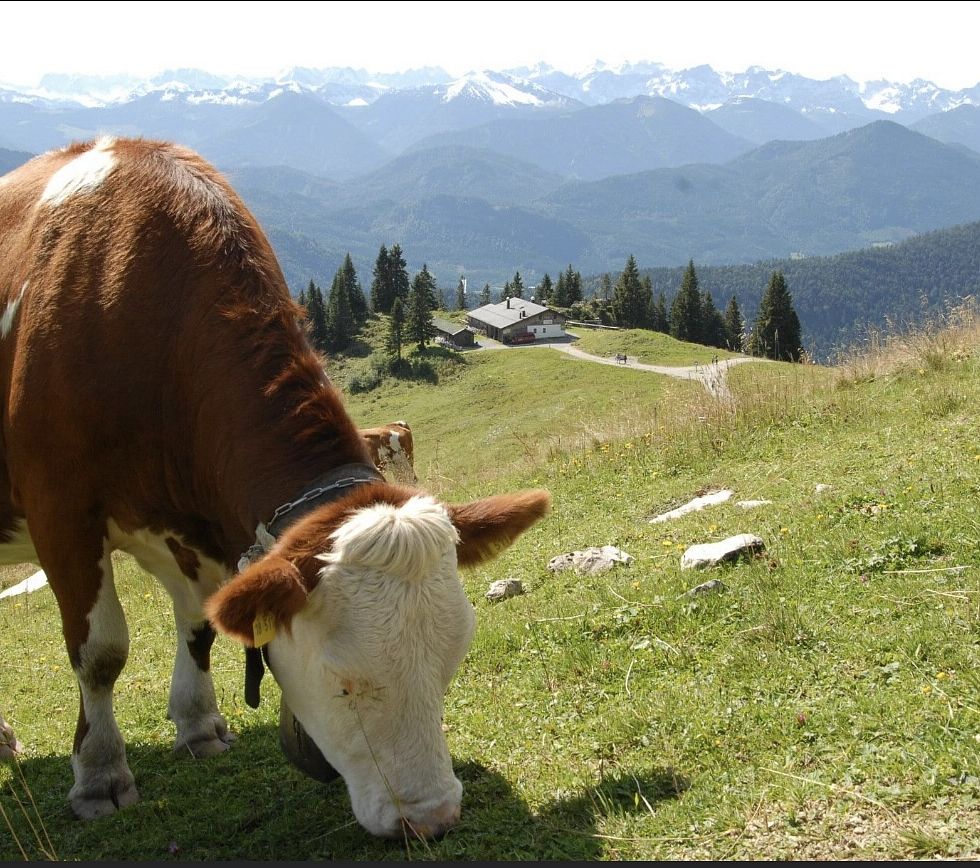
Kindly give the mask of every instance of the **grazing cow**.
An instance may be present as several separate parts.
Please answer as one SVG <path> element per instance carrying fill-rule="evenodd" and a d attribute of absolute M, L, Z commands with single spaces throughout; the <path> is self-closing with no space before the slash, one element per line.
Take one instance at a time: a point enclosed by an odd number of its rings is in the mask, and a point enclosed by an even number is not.
<path fill-rule="evenodd" d="M 360 433 L 366 442 L 372 459 L 376 467 L 381 471 L 389 470 L 397 481 L 413 484 L 419 483 L 414 468 L 413 443 L 411 429 L 406 421 L 398 421 L 380 427 L 365 429 L 360 429 Z"/>
<path fill-rule="evenodd" d="M 138 795 L 112 708 L 113 687 L 128 657 L 129 633 L 114 585 L 110 553 L 129 551 L 172 595 L 178 641 L 168 706 L 178 750 L 200 758 L 226 750 L 233 737 L 218 709 L 209 669 L 214 626 L 248 646 L 260 645 L 290 713 L 348 785 L 355 816 L 371 833 L 394 837 L 406 826 L 421 835 L 438 835 L 457 819 L 462 797 L 441 727 L 444 693 L 471 640 L 475 619 L 457 574 L 457 565 L 476 565 L 510 544 L 549 508 L 547 491 L 526 491 L 447 506 L 418 490 L 384 483 L 310 344 L 268 241 L 238 196 L 209 164 L 185 148 L 147 141 L 106 138 L 42 155 L 0 179 L 0 427 L 0 559 L 40 564 L 58 603 L 68 655 L 80 687 L 80 711 L 71 757 L 75 780 L 68 797 L 77 816 L 95 818 L 137 801 Z"/>

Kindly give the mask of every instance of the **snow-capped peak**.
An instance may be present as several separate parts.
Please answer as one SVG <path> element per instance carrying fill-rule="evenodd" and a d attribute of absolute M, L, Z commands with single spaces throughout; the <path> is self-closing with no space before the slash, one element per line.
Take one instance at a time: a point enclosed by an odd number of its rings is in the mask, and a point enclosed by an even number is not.
<path fill-rule="evenodd" d="M 541 106 L 550 101 L 545 98 L 549 93 L 535 84 L 499 73 L 488 71 L 470 73 L 446 85 L 442 100 L 448 102 L 464 97 L 491 103 L 502 106 Z"/>

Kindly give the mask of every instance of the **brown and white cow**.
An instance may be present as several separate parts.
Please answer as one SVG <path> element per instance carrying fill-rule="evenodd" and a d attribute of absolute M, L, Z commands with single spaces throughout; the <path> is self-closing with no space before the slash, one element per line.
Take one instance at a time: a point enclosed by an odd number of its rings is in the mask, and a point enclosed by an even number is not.
<path fill-rule="evenodd" d="M 441 727 L 444 693 L 471 640 L 475 617 L 457 576 L 457 565 L 477 564 L 511 543 L 548 510 L 548 493 L 535 490 L 446 506 L 418 490 L 384 483 L 310 344 L 269 243 L 242 201 L 214 169 L 189 150 L 163 143 L 107 138 L 42 155 L 0 179 L 0 434 L 0 557 L 9 562 L 35 561 L 43 568 L 58 602 L 68 656 L 79 682 L 81 703 L 71 758 L 75 780 L 68 797 L 76 814 L 90 819 L 139 799 L 112 708 L 113 687 L 128 657 L 129 633 L 114 585 L 110 552 L 129 551 L 172 595 L 178 639 L 167 713 L 176 726 L 176 749 L 201 758 L 225 750 L 233 739 L 217 706 L 208 664 L 215 626 L 247 645 L 262 644 L 285 701 L 324 756 L 344 776 L 358 820 L 375 835 L 397 835 L 406 822 L 420 834 L 437 835 L 457 819 L 462 798 Z M 258 540 L 272 547 L 231 579 L 241 554 Z"/>
<path fill-rule="evenodd" d="M 414 468 L 414 449 L 411 429 L 406 421 L 397 421 L 387 425 L 360 430 L 360 434 L 366 442 L 373 462 L 380 471 L 388 470 L 397 481 L 413 484 L 419 483 Z"/>

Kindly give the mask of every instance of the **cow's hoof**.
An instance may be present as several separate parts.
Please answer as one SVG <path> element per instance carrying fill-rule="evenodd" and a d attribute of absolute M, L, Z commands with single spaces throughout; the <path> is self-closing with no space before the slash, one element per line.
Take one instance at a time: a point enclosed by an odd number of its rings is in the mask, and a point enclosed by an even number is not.
<path fill-rule="evenodd" d="M 0 716 L 0 761 L 10 761 L 16 759 L 23 751 L 23 746 L 19 741 L 10 726 Z"/>
<path fill-rule="evenodd" d="M 187 729 L 183 734 L 179 735 L 173 752 L 181 756 L 190 756 L 197 759 L 207 758 L 225 752 L 236 739 L 236 735 L 227 729 L 227 724 L 222 716 L 215 714 L 203 721 L 198 721 L 196 725 Z"/>
<path fill-rule="evenodd" d="M 183 741 L 175 745 L 174 752 L 179 756 L 189 756 L 196 759 L 202 759 L 214 756 L 226 751 L 237 737 L 229 732 L 220 737 L 203 738 L 188 742 Z"/>
<path fill-rule="evenodd" d="M 129 781 L 114 782 L 108 793 L 95 793 L 93 788 L 89 787 L 80 792 L 76 792 L 77 786 L 73 787 L 69 795 L 69 799 L 73 813 L 81 820 L 90 820 L 115 813 L 119 809 L 132 805 L 139 801 L 139 794 L 130 774 Z"/>

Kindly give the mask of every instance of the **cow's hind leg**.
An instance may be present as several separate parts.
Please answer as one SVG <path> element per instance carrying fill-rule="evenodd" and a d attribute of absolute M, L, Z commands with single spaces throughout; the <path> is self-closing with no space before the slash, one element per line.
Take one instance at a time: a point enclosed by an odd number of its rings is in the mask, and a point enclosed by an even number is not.
<path fill-rule="evenodd" d="M 129 637 L 124 614 L 115 589 L 108 545 L 97 536 L 99 543 L 71 545 L 63 538 L 55 548 L 47 549 L 37 540 L 38 553 L 59 605 L 68 654 L 79 684 L 80 706 L 71 759 L 75 781 L 69 792 L 69 801 L 75 814 L 85 820 L 109 814 L 138 801 L 139 797 L 126 757 L 125 745 L 113 714 L 113 687 L 128 657 Z"/>

